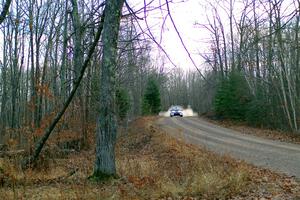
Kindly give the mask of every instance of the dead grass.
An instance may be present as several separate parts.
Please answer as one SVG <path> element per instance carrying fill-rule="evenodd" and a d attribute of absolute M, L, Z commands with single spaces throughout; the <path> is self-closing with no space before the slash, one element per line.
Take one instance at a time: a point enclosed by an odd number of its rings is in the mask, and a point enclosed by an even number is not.
<path fill-rule="evenodd" d="M 126 135 L 119 136 L 116 148 L 117 170 L 120 178 L 102 183 L 94 183 L 87 181 L 87 177 L 93 172 L 94 150 L 84 151 L 73 153 L 65 158 L 44 158 L 45 164 L 39 169 L 22 172 L 15 164 L 19 158 L 13 158 L 9 160 L 0 159 L 0 199 L 120 199 L 124 200 L 143 199 L 246 199 L 279 197 L 279 199 L 290 199 L 297 196 L 298 184 L 293 178 L 284 177 L 266 170 L 259 169 L 242 162 L 238 162 L 227 156 L 221 156 L 185 143 L 167 135 L 154 124 L 155 118 L 150 117 L 138 119 L 132 123 Z M 89 138 L 92 140 L 92 133 Z"/>

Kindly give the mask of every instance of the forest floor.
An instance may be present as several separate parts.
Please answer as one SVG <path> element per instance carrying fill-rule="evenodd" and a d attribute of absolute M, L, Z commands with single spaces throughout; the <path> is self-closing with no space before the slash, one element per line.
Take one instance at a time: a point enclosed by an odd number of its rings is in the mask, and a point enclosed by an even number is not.
<path fill-rule="evenodd" d="M 266 128 L 260 127 L 253 127 L 244 122 L 240 122 L 226 119 L 220 120 L 214 120 L 210 118 L 203 116 L 205 117 L 200 117 L 203 119 L 217 125 L 227 128 L 235 130 L 243 134 L 255 135 L 256 136 L 268 139 L 276 140 L 289 143 L 300 144 L 300 134 L 284 131 L 274 130 Z"/>
<path fill-rule="evenodd" d="M 132 122 L 126 134 L 119 134 L 116 150 L 116 161 L 119 178 L 97 183 L 90 181 L 86 178 L 92 174 L 94 157 L 94 149 L 93 145 L 87 150 L 78 152 L 72 151 L 67 155 L 44 154 L 37 169 L 21 171 L 17 164 L 20 157 L 16 156 L 5 158 L 0 158 L 0 199 L 120 199 L 124 200 L 141 199 L 164 199 L 168 200 L 177 199 L 262 199 L 300 199 L 300 184 L 294 178 L 275 173 L 268 170 L 255 167 L 244 162 L 235 160 L 228 156 L 222 156 L 186 143 L 167 134 L 156 125 L 156 117 L 143 117 Z M 92 144 L 94 132 L 90 131 L 89 140 Z"/>

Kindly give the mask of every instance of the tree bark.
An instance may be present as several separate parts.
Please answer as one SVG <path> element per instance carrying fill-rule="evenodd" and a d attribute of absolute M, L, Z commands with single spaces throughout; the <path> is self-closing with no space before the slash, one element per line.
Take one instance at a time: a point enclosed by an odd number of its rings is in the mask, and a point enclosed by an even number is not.
<path fill-rule="evenodd" d="M 75 77 L 75 81 L 78 77 L 80 72 L 80 67 L 82 63 L 84 57 L 83 44 L 83 37 L 84 31 L 79 13 L 78 8 L 78 4 L 77 0 L 71 0 L 73 8 L 72 15 L 73 20 L 74 36 L 74 56 L 73 61 L 74 65 Z M 83 146 L 86 146 L 86 137 L 87 139 L 86 133 L 87 135 L 86 126 L 86 122 L 85 111 L 84 106 L 85 106 L 84 102 L 83 93 L 82 87 L 79 87 L 77 94 L 77 97 L 79 101 L 79 107 L 81 115 L 80 116 L 81 130 L 83 141 Z"/>
<path fill-rule="evenodd" d="M 38 88 L 42 89 L 41 74 L 43 69 L 40 68 L 40 54 L 41 54 L 40 50 L 42 41 L 42 37 L 44 34 L 49 21 L 48 18 L 49 17 L 50 5 L 47 5 L 47 6 L 44 11 L 42 10 L 44 5 L 41 1 L 40 5 L 37 3 L 38 8 L 37 9 L 36 20 L 35 35 L 36 55 L 35 53 L 36 59 L 36 75 L 35 79 L 36 83 L 36 90 L 39 91 Z M 36 105 L 35 114 L 35 127 L 39 127 L 41 126 L 42 114 L 42 101 L 43 97 L 42 96 L 42 92 L 38 92 L 35 99 L 35 107 Z"/>
<path fill-rule="evenodd" d="M 4 21 L 9 10 L 10 5 L 12 0 L 7 0 L 4 5 L 3 9 L 0 15 L 0 24 Z"/>
<path fill-rule="evenodd" d="M 4 26 L 3 31 L 3 56 L 2 71 L 1 75 L 2 75 L 2 89 L 1 108 L 1 116 L 0 135 L 0 144 L 2 144 L 4 143 L 4 139 L 6 127 L 6 116 L 7 108 L 6 110 L 7 94 L 7 46 L 6 33 L 6 29 Z"/>
<path fill-rule="evenodd" d="M 115 155 L 115 148 L 117 125 L 114 101 L 115 97 L 115 71 L 117 55 L 117 45 L 122 9 L 124 0 L 106 0 L 103 36 L 103 53 L 101 69 L 100 100 L 101 103 L 99 117 L 97 120 L 96 141 L 96 156 L 93 176 L 96 180 L 104 178 L 108 176 L 116 176 Z"/>
<path fill-rule="evenodd" d="M 232 64 L 231 68 L 232 66 L 232 71 L 236 70 L 235 69 L 235 57 L 234 44 L 234 40 L 233 25 L 233 9 L 234 5 L 233 7 L 234 2 L 233 1 L 235 0 L 230 0 L 230 14 L 229 18 L 230 24 L 230 31 L 231 47 L 231 55 L 232 63 L 230 64 Z M 238 70 L 240 70 L 239 68 Z"/>
<path fill-rule="evenodd" d="M 62 101 L 65 102 L 66 96 L 67 98 L 66 80 L 67 59 L 67 53 L 68 35 L 68 1 L 66 1 L 65 8 L 65 13 L 63 27 L 63 46 L 61 59 L 62 61 L 60 73 L 60 83 L 61 81 L 60 90 L 60 96 Z"/>
<path fill-rule="evenodd" d="M 34 55 L 34 37 L 33 22 L 34 24 L 33 15 L 34 1 L 30 0 L 29 11 L 29 23 L 30 41 L 30 51 L 31 69 L 31 74 L 30 72 L 31 78 L 31 102 L 33 106 L 31 111 L 31 124 L 34 125 L 34 115 L 36 107 L 35 105 L 36 93 L 35 86 L 36 88 L 35 81 L 35 73 L 34 66 L 35 68 Z"/>
<path fill-rule="evenodd" d="M 256 70 L 256 74 L 257 82 L 259 81 L 260 77 L 260 68 L 259 51 L 259 27 L 257 19 L 256 6 L 255 1 L 253 1 L 253 12 L 254 20 L 255 36 L 255 54 Z"/>
<path fill-rule="evenodd" d="M 27 168 L 31 166 L 36 162 L 42 150 L 42 149 L 50 135 L 61 118 L 65 112 L 72 100 L 79 86 L 84 75 L 86 69 L 92 57 L 92 56 L 100 38 L 103 27 L 103 24 L 104 16 L 102 16 L 101 21 L 99 25 L 98 31 L 96 35 L 94 43 L 91 46 L 88 53 L 87 58 L 84 62 L 81 68 L 80 75 L 76 81 L 75 80 L 74 86 L 69 96 L 59 112 L 55 115 L 55 117 L 48 127 L 45 131 L 44 134 L 36 144 L 35 149 L 33 155 L 29 157 L 24 159 L 22 162 L 22 168 Z"/>
<path fill-rule="evenodd" d="M 17 125 L 16 114 L 17 98 L 18 86 L 18 81 L 19 77 L 18 76 L 18 49 L 19 41 L 18 43 L 19 31 L 19 24 L 18 20 L 16 20 L 15 25 L 14 43 L 13 60 L 11 68 L 11 83 L 12 87 L 11 90 L 11 109 L 12 107 L 11 113 L 11 117 L 10 126 L 11 128 L 15 128 L 19 125 Z M 19 14 L 19 1 L 16 1 L 16 5 L 17 19 L 21 18 L 20 17 Z"/>

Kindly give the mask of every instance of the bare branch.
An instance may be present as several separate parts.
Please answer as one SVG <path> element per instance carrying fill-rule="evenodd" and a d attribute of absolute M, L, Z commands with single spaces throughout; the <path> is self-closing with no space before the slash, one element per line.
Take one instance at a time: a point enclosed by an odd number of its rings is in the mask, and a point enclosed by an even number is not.
<path fill-rule="evenodd" d="M 9 10 L 10 5 L 12 0 L 7 0 L 4 5 L 3 9 L 0 15 L 0 24 L 4 21 Z"/>
<path fill-rule="evenodd" d="M 208 80 L 206 78 L 201 72 L 197 66 L 190 53 L 184 42 L 182 36 L 181 38 L 181 33 L 180 35 L 178 28 L 177 30 L 177 26 L 176 26 L 170 11 L 169 4 L 168 0 L 166 0 L 166 3 L 168 15 L 169 16 L 173 26 L 180 40 L 182 45 L 191 61 L 194 66 L 199 73 L 200 75 L 204 80 L 208 82 Z"/>
<path fill-rule="evenodd" d="M 74 87 L 71 92 L 68 98 L 64 104 L 62 108 L 56 115 L 54 119 L 46 130 L 44 134 L 37 143 L 35 147 L 35 150 L 33 155 L 27 159 L 23 160 L 22 166 L 23 168 L 27 168 L 32 164 L 34 164 L 37 160 L 42 149 L 50 135 L 54 129 L 56 125 L 64 114 L 66 110 L 71 102 L 80 84 L 85 72 L 86 68 L 87 68 L 90 61 L 100 38 L 103 28 L 104 17 L 104 13 L 101 20 L 101 23 L 99 24 L 98 31 L 96 35 L 95 39 L 88 53 L 87 58 L 84 62 L 81 68 L 81 70 L 78 78 L 74 83 Z"/>

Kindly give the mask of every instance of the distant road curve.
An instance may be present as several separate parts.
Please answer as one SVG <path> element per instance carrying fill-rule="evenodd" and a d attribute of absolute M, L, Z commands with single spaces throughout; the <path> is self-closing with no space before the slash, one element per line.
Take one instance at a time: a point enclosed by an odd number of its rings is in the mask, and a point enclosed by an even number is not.
<path fill-rule="evenodd" d="M 203 120 L 196 117 L 186 117 L 182 118 L 178 117 L 165 117 L 159 119 L 158 124 L 167 132 L 176 137 L 184 137 L 186 142 L 198 145 L 204 146 L 210 150 L 222 154 L 228 154 L 235 158 L 244 160 L 255 165 L 271 169 L 275 171 L 282 172 L 290 176 L 295 176 L 298 180 L 300 177 L 300 145 L 271 140 L 249 135 L 242 134 L 236 131 L 218 126 Z"/>

